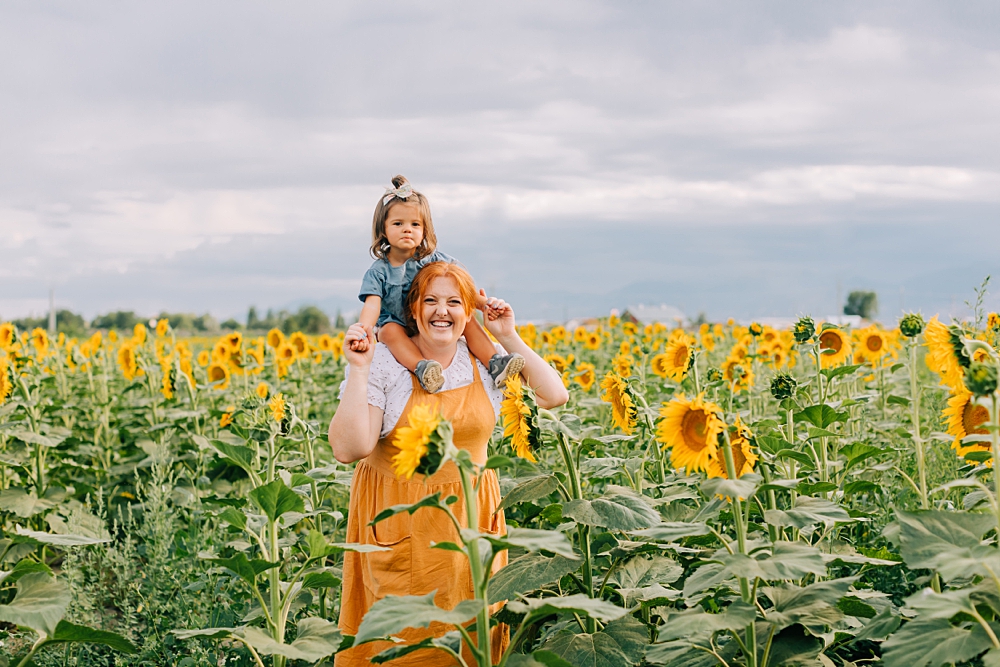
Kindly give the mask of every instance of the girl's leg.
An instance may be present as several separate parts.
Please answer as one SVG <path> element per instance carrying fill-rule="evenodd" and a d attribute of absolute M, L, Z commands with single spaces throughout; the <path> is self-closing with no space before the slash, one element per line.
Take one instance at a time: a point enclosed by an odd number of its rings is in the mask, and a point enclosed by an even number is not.
<path fill-rule="evenodd" d="M 497 353 L 496 349 L 488 334 L 483 327 L 475 317 L 471 317 L 468 322 L 463 333 L 470 351 L 482 364 L 488 368 L 491 360 Z"/>
<path fill-rule="evenodd" d="M 397 361 L 410 371 L 415 372 L 418 364 L 423 358 L 416 344 L 409 338 L 404 327 L 392 322 L 388 322 L 379 329 L 378 339 L 386 345 Z"/>

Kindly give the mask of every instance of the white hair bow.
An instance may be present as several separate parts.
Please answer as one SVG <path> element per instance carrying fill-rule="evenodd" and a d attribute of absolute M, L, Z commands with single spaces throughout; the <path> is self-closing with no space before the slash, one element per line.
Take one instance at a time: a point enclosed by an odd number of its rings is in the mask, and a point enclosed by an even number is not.
<path fill-rule="evenodd" d="M 412 187 L 408 182 L 397 188 L 386 188 L 383 200 L 383 205 L 387 204 L 393 197 L 396 197 L 405 200 L 414 193 Z"/>

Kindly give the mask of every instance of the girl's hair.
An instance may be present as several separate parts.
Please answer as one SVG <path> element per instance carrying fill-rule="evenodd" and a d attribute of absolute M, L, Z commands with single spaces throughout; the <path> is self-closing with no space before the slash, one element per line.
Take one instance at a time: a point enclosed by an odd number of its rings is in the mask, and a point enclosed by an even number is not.
<path fill-rule="evenodd" d="M 410 328 L 414 330 L 420 307 L 432 281 L 440 277 L 445 277 L 453 279 L 457 285 L 466 315 L 471 316 L 476 304 L 476 289 L 474 280 L 466 270 L 458 265 L 445 262 L 434 262 L 424 266 L 417 274 L 411 284 L 408 295 L 407 319 L 409 320 Z"/>
<path fill-rule="evenodd" d="M 410 195 L 404 199 L 392 194 L 389 190 L 379 199 L 373 215 L 372 240 L 370 252 L 374 259 L 385 259 L 389 248 L 386 234 L 385 223 L 391 209 L 394 205 L 401 203 L 417 204 L 423 224 L 423 240 L 416 249 L 414 257 L 419 260 L 435 251 L 437 244 L 429 204 L 426 197 L 416 190 L 412 190 Z M 393 188 L 398 189 L 410 183 L 403 175 L 397 175 L 392 178 Z"/>

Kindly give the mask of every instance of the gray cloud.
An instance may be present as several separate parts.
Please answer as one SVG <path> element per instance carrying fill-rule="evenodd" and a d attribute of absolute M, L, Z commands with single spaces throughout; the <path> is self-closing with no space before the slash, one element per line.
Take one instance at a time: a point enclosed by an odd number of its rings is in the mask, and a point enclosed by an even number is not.
<path fill-rule="evenodd" d="M 532 317 L 559 317 L 636 300 L 673 302 L 688 311 L 747 317 L 835 309 L 837 286 L 879 288 L 884 303 L 930 310 L 956 309 L 995 262 L 983 248 L 995 241 L 1000 198 L 1000 54 L 995 3 L 879 5 L 860 3 L 512 3 L 491 7 L 445 2 L 422 5 L 306 2 L 289 5 L 178 2 L 169 4 L 65 3 L 6 5 L 0 12 L 0 120 L 8 129 L 0 149 L 0 315 L 41 310 L 48 286 L 55 286 L 61 303 L 90 314 L 113 308 L 211 310 L 221 316 L 308 300 L 348 309 L 363 268 L 371 209 L 389 175 L 402 171 L 431 198 L 442 246 L 465 260 L 482 284 L 505 290 Z"/>

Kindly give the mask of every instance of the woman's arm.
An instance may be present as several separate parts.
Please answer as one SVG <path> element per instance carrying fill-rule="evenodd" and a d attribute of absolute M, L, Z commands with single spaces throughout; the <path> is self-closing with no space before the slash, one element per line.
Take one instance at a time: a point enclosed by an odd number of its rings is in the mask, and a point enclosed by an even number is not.
<path fill-rule="evenodd" d="M 535 392 L 538 406 L 547 409 L 563 405 L 569 400 L 569 395 L 558 372 L 548 364 L 523 341 L 517 333 L 513 309 L 501 299 L 490 298 L 486 310 L 485 325 L 507 352 L 520 354 L 526 360 L 522 373 Z"/>
<path fill-rule="evenodd" d="M 368 404 L 367 389 L 370 367 L 375 348 L 373 332 L 365 332 L 362 324 L 356 323 L 349 328 L 348 334 L 359 338 L 363 337 L 367 340 L 368 346 L 366 352 L 356 352 L 345 346 L 344 352 L 350 366 L 350 370 L 339 406 L 330 423 L 328 437 L 336 459 L 342 463 L 349 463 L 366 457 L 373 451 L 380 433 L 383 417 L 383 410 Z"/>

